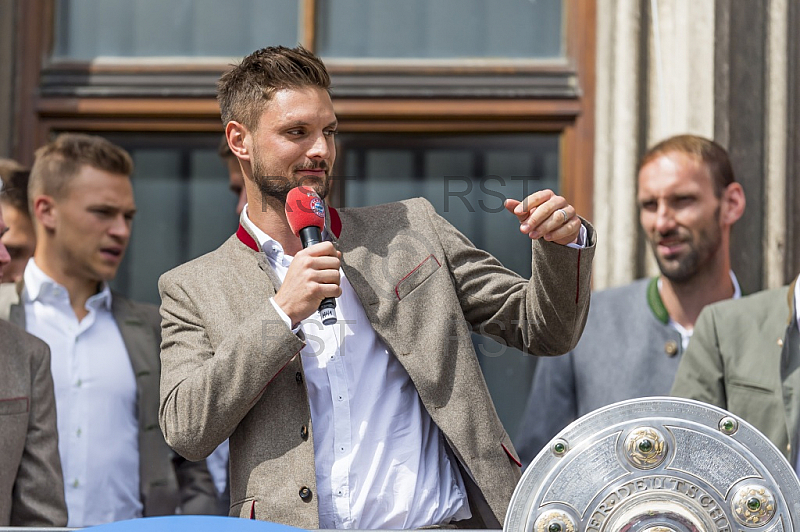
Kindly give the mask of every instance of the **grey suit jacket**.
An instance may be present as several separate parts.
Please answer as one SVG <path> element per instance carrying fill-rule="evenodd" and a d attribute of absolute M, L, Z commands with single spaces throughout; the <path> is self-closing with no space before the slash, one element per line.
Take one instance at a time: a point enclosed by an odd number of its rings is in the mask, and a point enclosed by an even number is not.
<path fill-rule="evenodd" d="M 408 372 L 425 406 L 461 466 L 475 519 L 468 524 L 499 527 L 520 474 L 515 451 L 493 407 L 469 333 L 476 330 L 539 356 L 566 353 L 580 337 L 588 308 L 590 271 L 595 239 L 592 227 L 587 225 L 590 247 L 580 250 L 540 241 L 533 242 L 533 274 L 530 282 L 503 268 L 490 254 L 476 248 L 421 198 L 381 206 L 340 211 L 342 232 L 333 242 L 343 254 L 342 269 L 359 298 L 372 327 Z M 217 250 L 165 274 L 159 281 L 163 318 L 161 411 L 160 422 L 169 444 L 189 458 L 204 458 L 223 440 L 230 436 L 231 514 L 310 528 L 318 527 L 313 438 L 313 427 L 300 352 L 304 340 L 291 332 L 269 302 L 279 284 L 263 253 L 255 246 L 255 239 L 240 227 L 241 240 L 234 236 Z"/>
<path fill-rule="evenodd" d="M 720 302 L 706 307 L 698 317 L 693 336 L 678 370 L 671 395 L 695 399 L 724 408 L 746 420 L 768 437 L 784 454 L 794 467 L 797 457 L 797 435 L 800 412 L 800 346 L 793 302 L 795 280 L 790 286 L 759 292 L 738 300 Z"/>
<path fill-rule="evenodd" d="M 139 423 L 140 491 L 144 516 L 173 515 L 179 507 L 183 514 L 216 514 L 216 491 L 204 462 L 193 463 L 178 455 L 167 446 L 158 424 L 159 385 L 160 377 L 160 319 L 157 306 L 134 302 L 114 292 L 112 298 L 112 312 L 121 334 L 135 375 L 137 391 L 137 411 Z M 0 284 L 0 319 L 7 319 L 21 327 L 25 328 L 25 310 L 19 299 L 24 285 Z"/>
<path fill-rule="evenodd" d="M 682 348 L 680 333 L 670 324 L 654 278 L 637 280 L 627 285 L 594 293 L 585 330 L 576 348 L 565 356 L 538 360 L 536 366 L 526 408 L 515 443 L 523 462 L 526 467 L 554 436 L 576 419 L 597 409 L 619 401 L 647 396 L 668 394 L 678 367 Z"/>
<path fill-rule="evenodd" d="M 47 344 L 9 323 L 0 320 L 0 526 L 19 526 L 38 527 L 51 526 L 64 527 L 67 523 L 67 513 L 59 452 L 55 402 L 52 377 L 50 371 L 50 354 Z"/>

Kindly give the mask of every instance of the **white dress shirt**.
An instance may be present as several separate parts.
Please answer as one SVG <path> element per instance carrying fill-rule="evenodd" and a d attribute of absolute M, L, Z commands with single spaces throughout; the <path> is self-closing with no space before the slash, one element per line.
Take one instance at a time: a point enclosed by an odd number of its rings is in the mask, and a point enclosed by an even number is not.
<path fill-rule="evenodd" d="M 229 440 L 225 439 L 206 459 L 206 463 L 218 494 L 223 495 L 228 484 L 229 470 Z"/>
<path fill-rule="evenodd" d="M 300 324 L 306 338 L 306 344 L 301 353 L 312 418 L 320 528 L 407 529 L 465 519 L 471 517 L 464 484 L 454 458 L 449 453 L 439 428 L 430 418 L 408 374 L 373 329 L 353 288 L 340 269 L 342 294 L 336 301 L 337 324 L 323 327 L 317 312 Z M 281 245 L 252 224 L 245 208 L 243 222 L 251 230 L 279 278 L 283 280 L 293 258 L 284 254 Z M 289 318 L 273 303 L 289 326 Z"/>
<path fill-rule="evenodd" d="M 51 368 L 55 390 L 59 444 L 69 519 L 67 527 L 84 527 L 142 516 L 139 480 L 138 424 L 136 412 L 136 383 L 132 367 L 120 332 L 111 312 L 111 292 L 107 285 L 87 301 L 86 308 L 89 313 L 79 322 L 71 306 L 67 290 L 49 278 L 31 258 L 25 268 L 23 298 L 27 331 L 45 341 L 51 349 Z"/>

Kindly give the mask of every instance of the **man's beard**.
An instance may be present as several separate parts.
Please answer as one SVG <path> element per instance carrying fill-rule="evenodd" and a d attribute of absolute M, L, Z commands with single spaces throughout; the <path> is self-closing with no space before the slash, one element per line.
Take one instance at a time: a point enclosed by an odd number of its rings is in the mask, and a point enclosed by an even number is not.
<path fill-rule="evenodd" d="M 718 222 L 719 216 L 718 210 L 714 223 L 699 231 L 696 241 L 689 241 L 689 251 L 685 256 L 675 259 L 663 259 L 658 253 L 654 253 L 660 272 L 669 280 L 677 284 L 685 283 L 691 280 L 706 264 L 709 260 L 720 248 L 722 237 Z M 651 239 L 651 244 L 656 252 L 656 241 Z M 666 238 L 673 235 L 667 234 L 659 236 Z"/>
<path fill-rule="evenodd" d="M 311 176 L 303 176 L 298 178 L 270 175 L 262 166 L 259 161 L 253 160 L 253 178 L 262 196 L 262 203 L 273 203 L 281 206 L 285 205 L 286 199 L 290 190 L 298 186 L 308 186 L 314 189 L 320 198 L 324 200 L 330 192 L 330 181 L 328 177 L 328 164 L 324 161 L 314 164 L 309 164 L 295 167 L 292 171 L 297 172 L 304 170 L 323 169 L 326 174 L 322 179 Z"/>

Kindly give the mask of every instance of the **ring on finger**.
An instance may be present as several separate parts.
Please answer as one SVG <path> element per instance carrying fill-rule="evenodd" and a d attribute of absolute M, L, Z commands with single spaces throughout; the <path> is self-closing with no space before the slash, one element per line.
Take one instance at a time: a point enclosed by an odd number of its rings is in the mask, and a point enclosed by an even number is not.
<path fill-rule="evenodd" d="M 563 209 L 556 209 L 562 214 L 564 221 L 564 223 L 567 223 L 568 220 L 568 216 L 565 210 Z"/>

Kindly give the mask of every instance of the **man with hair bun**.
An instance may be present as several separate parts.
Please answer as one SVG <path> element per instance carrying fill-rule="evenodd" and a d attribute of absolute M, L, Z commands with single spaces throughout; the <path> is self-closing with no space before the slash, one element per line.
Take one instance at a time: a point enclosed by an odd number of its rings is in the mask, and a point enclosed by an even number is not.
<path fill-rule="evenodd" d="M 660 275 L 594 294 L 585 330 L 576 348 L 565 356 L 538 361 L 527 405 L 516 442 L 526 466 L 552 438 L 571 422 L 596 409 L 625 399 L 668 394 L 682 354 L 686 348 L 699 313 L 708 303 L 740 296 L 740 288 L 730 265 L 730 234 L 732 225 L 742 216 L 745 206 L 744 189 L 736 182 L 726 151 L 712 140 L 693 135 L 678 135 L 659 142 L 642 157 L 638 171 L 638 198 L 640 223 L 660 269 Z"/>
<path fill-rule="evenodd" d="M 134 302 L 111 290 L 108 284 L 115 276 L 129 244 L 132 222 L 136 209 L 130 177 L 134 164 L 126 151 L 103 138 L 82 134 L 64 133 L 36 151 L 28 187 L 30 211 L 33 215 L 37 242 L 34 256 L 27 262 L 21 283 L 0 285 L 0 315 L 45 341 L 50 346 L 65 494 L 69 515 L 68 527 L 84 527 L 144 516 L 214 512 L 217 498 L 204 462 L 190 463 L 167 447 L 158 425 L 160 318 L 156 307 Z"/>

